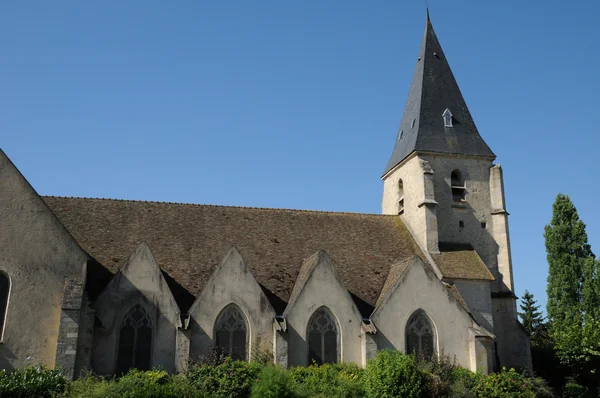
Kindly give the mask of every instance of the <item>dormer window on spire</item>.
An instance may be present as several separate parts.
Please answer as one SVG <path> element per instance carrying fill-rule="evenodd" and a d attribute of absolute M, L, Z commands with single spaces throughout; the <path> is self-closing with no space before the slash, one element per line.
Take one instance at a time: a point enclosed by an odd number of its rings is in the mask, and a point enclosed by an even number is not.
<path fill-rule="evenodd" d="M 444 127 L 453 127 L 453 120 L 452 122 L 453 117 L 451 111 L 450 113 L 449 109 L 446 109 L 442 115 L 444 122 Z"/>

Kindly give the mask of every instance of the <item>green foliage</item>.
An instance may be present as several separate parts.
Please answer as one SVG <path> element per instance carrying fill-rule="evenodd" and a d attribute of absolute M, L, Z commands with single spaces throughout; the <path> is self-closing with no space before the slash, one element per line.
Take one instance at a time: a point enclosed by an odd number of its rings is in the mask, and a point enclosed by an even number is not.
<path fill-rule="evenodd" d="M 525 376 L 517 372 L 512 368 L 508 370 L 504 367 L 501 372 L 495 373 L 488 376 L 479 378 L 471 391 L 474 396 L 484 398 L 517 398 L 553 397 L 553 393 L 542 381 L 533 379 Z"/>
<path fill-rule="evenodd" d="M 188 370 L 186 375 L 190 382 L 199 392 L 212 397 L 245 397 L 249 395 L 251 388 L 262 368 L 260 364 L 253 362 L 235 361 L 230 358 L 226 358 L 223 363 L 215 364 L 204 364 L 192 365 Z"/>
<path fill-rule="evenodd" d="M 184 376 L 178 375 L 172 376 L 161 370 L 142 371 L 136 370 L 132 370 L 123 376 L 117 379 L 105 379 L 101 377 L 91 376 L 78 380 L 72 383 L 68 391 L 67 397 L 87 398 L 117 398 L 121 397 L 126 398 L 188 398 L 200 396 L 197 391 Z"/>
<path fill-rule="evenodd" d="M 562 398 L 592 398 L 592 395 L 587 387 L 580 385 L 574 380 L 569 380 L 563 388 L 562 393 Z"/>
<path fill-rule="evenodd" d="M 562 363 L 568 366 L 573 377 L 582 380 L 586 380 L 586 384 L 600 388 L 598 370 L 600 363 L 600 267 L 591 250 L 585 229 L 585 225 L 579 218 L 577 211 L 568 196 L 559 194 L 553 206 L 553 216 L 550 223 L 545 229 L 546 246 L 549 269 L 547 292 L 548 298 L 547 310 L 550 323 L 550 336 L 554 342 L 554 348 L 558 357 Z"/>
<path fill-rule="evenodd" d="M 423 373 L 418 369 L 415 358 L 396 351 L 386 350 L 379 352 L 376 357 L 369 361 L 364 376 L 364 387 L 367 398 L 380 398 L 403 397 L 410 398 L 415 397 L 420 397 L 424 390 L 425 377 Z"/>
<path fill-rule="evenodd" d="M 289 374 L 282 369 L 271 365 L 263 368 L 257 380 L 253 386 L 251 397 L 254 398 L 290 398 L 296 396 Z"/>
<path fill-rule="evenodd" d="M 480 373 L 475 373 L 461 367 L 457 367 L 452 373 L 451 380 L 452 378 L 451 390 L 449 396 L 459 398 L 469 398 L 474 396 L 471 392 L 476 385 L 481 382 L 481 379 L 486 378 Z"/>
<path fill-rule="evenodd" d="M 171 375 L 162 370 L 141 371 L 133 370 L 120 377 L 107 378 L 91 375 L 69 383 L 56 371 L 40 368 L 27 368 L 10 373 L 0 372 L 0 397 L 146 398 L 245 397 L 320 398 L 399 397 L 451 397 L 455 398 L 500 397 L 554 397 L 543 379 L 528 377 L 511 369 L 487 376 L 469 371 L 458 366 L 445 355 L 425 361 L 394 351 L 382 351 L 363 369 L 354 364 L 326 364 L 321 366 L 297 367 L 288 370 L 269 364 L 248 363 L 227 358 L 223 361 L 193 365 L 186 374 Z M 563 391 L 566 397 L 588 397 L 591 391 L 571 381 Z"/>
<path fill-rule="evenodd" d="M 364 393 L 361 382 L 364 370 L 353 364 L 345 364 L 326 364 L 319 366 L 314 364 L 308 367 L 296 367 L 292 368 L 288 371 L 299 395 L 307 397 L 331 397 L 342 398 L 363 397 Z"/>
<path fill-rule="evenodd" d="M 529 333 L 533 342 L 538 331 L 543 323 L 543 318 L 542 313 L 539 309 L 540 307 L 536 304 L 536 300 L 534 300 L 534 295 L 530 293 L 526 290 L 522 298 L 521 299 L 522 301 L 520 305 L 521 311 L 517 314 L 521 317 L 522 323 L 525 328 Z"/>
<path fill-rule="evenodd" d="M 43 367 L 26 367 L 22 369 L 16 370 L 8 373 L 4 370 L 0 370 L 0 397 L 49 397 L 53 394 L 62 393 L 67 387 L 67 380 L 62 376 L 58 370 L 54 370 Z"/>

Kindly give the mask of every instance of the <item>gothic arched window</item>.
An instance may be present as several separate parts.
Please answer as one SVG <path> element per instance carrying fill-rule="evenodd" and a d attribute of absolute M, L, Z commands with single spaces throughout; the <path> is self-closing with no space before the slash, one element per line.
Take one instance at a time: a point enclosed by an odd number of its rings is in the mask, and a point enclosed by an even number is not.
<path fill-rule="evenodd" d="M 461 202 L 465 201 L 466 193 L 466 189 L 464 180 L 460 171 L 457 169 L 451 172 L 451 185 L 453 200 L 457 202 Z"/>
<path fill-rule="evenodd" d="M 420 357 L 428 359 L 432 357 L 436 351 L 435 346 L 435 331 L 431 322 L 423 310 L 417 310 L 410 318 L 406 327 L 406 346 L 408 354 L 416 353 Z"/>
<path fill-rule="evenodd" d="M 315 312 L 311 318 L 308 325 L 309 360 L 311 364 L 314 361 L 319 364 L 328 363 L 334 363 L 338 362 L 339 347 L 339 329 L 336 320 L 327 308 L 323 307 Z"/>
<path fill-rule="evenodd" d="M 3 335 L 6 317 L 7 311 L 8 301 L 10 289 L 10 280 L 8 276 L 4 272 L 0 271 L 0 342 Z"/>
<path fill-rule="evenodd" d="M 248 327 L 246 318 L 237 305 L 231 304 L 222 310 L 215 325 L 215 333 L 216 347 L 222 350 L 227 355 L 236 360 L 247 360 Z"/>
<path fill-rule="evenodd" d="M 128 311 L 123 320 L 119 333 L 119 337 L 117 361 L 117 373 L 124 373 L 133 368 L 144 370 L 150 369 L 151 361 L 153 324 L 151 318 L 145 308 L 141 304 L 137 304 Z"/>

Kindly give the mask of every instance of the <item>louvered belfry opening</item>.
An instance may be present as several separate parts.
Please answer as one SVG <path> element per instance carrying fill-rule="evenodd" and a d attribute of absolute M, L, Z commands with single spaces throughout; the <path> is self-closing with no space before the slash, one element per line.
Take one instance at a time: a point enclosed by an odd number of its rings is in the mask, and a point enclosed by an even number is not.
<path fill-rule="evenodd" d="M 338 356 L 339 350 L 339 329 L 336 320 L 327 308 L 323 307 L 316 311 L 309 322 L 308 330 L 309 358 L 310 363 L 316 362 L 317 364 L 332 363 L 336 363 L 340 360 Z"/>
<path fill-rule="evenodd" d="M 151 366 L 153 324 L 152 320 L 145 308 L 141 304 L 137 304 L 128 311 L 123 320 L 119 335 L 117 363 L 117 373 L 125 373 L 132 368 L 136 368 L 142 370 L 149 370 Z"/>
<path fill-rule="evenodd" d="M 245 316 L 237 305 L 231 304 L 223 309 L 217 319 L 215 327 L 215 331 L 216 347 L 221 350 L 224 354 L 229 356 L 233 359 L 240 360 L 247 360 L 248 332 L 247 320 Z"/>
<path fill-rule="evenodd" d="M 417 310 L 410 318 L 406 327 L 406 339 L 407 353 L 411 354 L 415 353 L 419 357 L 427 359 L 432 358 L 436 351 L 435 348 L 435 331 L 430 320 L 423 310 Z"/>

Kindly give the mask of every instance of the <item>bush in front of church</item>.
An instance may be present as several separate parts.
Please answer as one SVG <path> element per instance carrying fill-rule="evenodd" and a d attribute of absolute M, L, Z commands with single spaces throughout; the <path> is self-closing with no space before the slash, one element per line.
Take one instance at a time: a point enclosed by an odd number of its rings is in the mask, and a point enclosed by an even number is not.
<path fill-rule="evenodd" d="M 294 387 L 288 373 L 283 369 L 279 367 L 271 365 L 267 365 L 262 370 L 252 388 L 251 393 L 251 398 L 293 398 L 297 396 L 294 390 Z"/>
<path fill-rule="evenodd" d="M 141 371 L 133 369 L 119 378 L 111 378 L 107 379 L 100 376 L 89 375 L 83 378 L 70 383 L 69 387 L 63 396 L 71 398 L 189 398 L 198 397 L 198 392 L 184 375 L 171 375 L 162 370 Z"/>
<path fill-rule="evenodd" d="M 27 367 L 15 370 L 9 373 L 4 370 L 0 370 L 0 397 L 13 397 L 17 398 L 24 397 L 49 397 L 55 394 L 62 393 L 66 388 L 68 384 L 67 380 L 62 376 L 58 370 L 49 369 L 41 366 L 39 367 Z"/>
<path fill-rule="evenodd" d="M 554 397 L 552 390 L 541 379 L 528 377 L 518 372 L 514 369 L 508 369 L 504 368 L 499 372 L 490 374 L 486 377 L 479 378 L 471 390 L 471 393 L 477 397 L 496 398 L 531 398 Z"/>
<path fill-rule="evenodd" d="M 253 362 L 237 361 L 227 357 L 221 363 L 215 362 L 192 364 L 186 373 L 186 377 L 199 392 L 207 396 L 226 397 L 247 397 L 250 393 L 251 389 L 263 367 L 260 363 Z"/>
<path fill-rule="evenodd" d="M 388 398 L 395 397 L 416 398 L 420 397 L 424 394 L 426 381 L 424 373 L 418 368 L 416 358 L 397 351 L 389 350 L 379 351 L 376 357 L 370 360 L 367 365 L 364 376 L 364 382 L 365 396 L 368 398 Z"/>
<path fill-rule="evenodd" d="M 307 397 L 348 398 L 359 398 L 364 397 L 363 378 L 364 370 L 357 365 L 352 363 L 339 363 L 337 364 L 326 364 L 320 365 L 314 364 L 308 367 L 294 367 L 288 370 L 288 372 L 299 395 Z"/>

